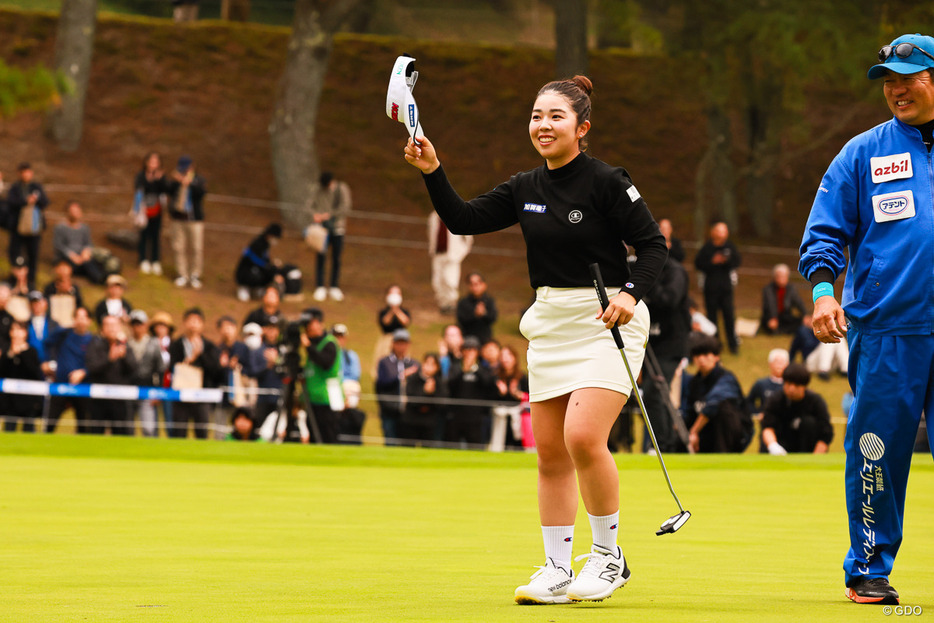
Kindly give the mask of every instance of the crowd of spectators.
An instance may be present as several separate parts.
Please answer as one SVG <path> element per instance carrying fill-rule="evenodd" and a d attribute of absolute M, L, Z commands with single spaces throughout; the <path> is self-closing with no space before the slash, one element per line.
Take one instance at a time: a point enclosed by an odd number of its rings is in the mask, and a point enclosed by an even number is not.
<path fill-rule="evenodd" d="M 78 433 L 132 434 L 138 426 L 144 436 L 194 436 L 204 438 L 221 431 L 241 440 L 359 441 L 366 415 L 359 407 L 362 373 L 360 356 L 348 346 L 347 324 L 325 325 L 322 309 L 308 307 L 297 321 L 285 318 L 279 303 L 289 292 L 290 269 L 270 253 L 284 234 L 281 225 L 272 222 L 245 247 L 234 273 L 239 300 L 259 299 L 259 305 L 240 321 L 227 314 L 210 323 L 198 306 L 187 309 L 177 323 L 169 314 L 135 309 L 127 297 L 128 281 L 98 260 L 79 201 L 64 204 L 65 219 L 53 228 L 52 279 L 40 289 L 36 284 L 36 263 L 49 200 L 28 163 L 22 163 L 0 206 L 0 225 L 9 232 L 10 277 L 0 287 L 0 378 L 43 380 L 67 385 L 96 384 L 183 389 L 223 388 L 222 404 L 146 399 L 132 402 L 73 393 L 50 398 L 0 393 L 4 430 L 34 431 L 39 418 L 53 432 L 66 409 L 73 409 Z M 649 352 L 640 383 L 661 451 L 741 452 L 753 442 L 753 421 L 761 421 L 759 452 L 825 451 L 834 435 L 824 401 L 808 387 L 812 373 L 826 380 L 835 372 L 846 374 L 846 344 L 822 344 L 814 338 L 805 306 L 784 264 L 775 265 L 771 282 L 763 288 L 759 333 L 790 336 L 789 350 L 777 349 L 768 354 L 769 374 L 744 394 L 736 375 L 721 365 L 720 348 L 739 351 L 734 299 L 740 255 L 725 223 L 717 222 L 694 259 L 707 314 L 691 300 L 683 246 L 666 218 L 659 222 L 670 246 L 669 260 L 646 300 L 652 315 Z M 429 248 L 439 311 L 456 317 L 443 331 L 435 350 L 411 353 L 412 314 L 397 283 L 385 288 L 385 305 L 376 312 L 380 335 L 374 349 L 372 376 L 382 434 L 388 445 L 442 444 L 511 447 L 534 446 L 528 423 L 528 386 L 516 351 L 496 341 L 497 304 L 483 276 L 474 270 L 465 277 L 463 297 L 451 280 L 470 248 L 470 241 L 454 238 L 437 219 L 429 220 Z M 149 153 L 136 177 L 131 215 L 139 233 L 139 273 L 163 275 L 160 241 L 163 216 L 170 219 L 176 287 L 202 288 L 205 183 L 189 156 L 180 157 L 171 173 L 163 173 L 161 155 Z M 314 299 L 341 301 L 341 255 L 351 198 L 348 186 L 326 172 L 308 206 L 313 222 L 326 226 L 329 247 L 317 253 Z M 105 296 L 89 307 L 74 276 L 105 286 Z"/>

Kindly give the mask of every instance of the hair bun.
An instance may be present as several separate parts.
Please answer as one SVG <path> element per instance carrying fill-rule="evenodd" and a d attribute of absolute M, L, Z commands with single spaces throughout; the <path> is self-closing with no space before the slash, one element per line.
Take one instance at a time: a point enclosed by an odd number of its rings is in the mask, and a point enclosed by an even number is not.
<path fill-rule="evenodd" d="M 575 75 L 570 81 L 574 83 L 583 91 L 589 96 L 592 94 L 593 88 L 593 84 L 591 80 L 586 76 L 582 75 Z"/>

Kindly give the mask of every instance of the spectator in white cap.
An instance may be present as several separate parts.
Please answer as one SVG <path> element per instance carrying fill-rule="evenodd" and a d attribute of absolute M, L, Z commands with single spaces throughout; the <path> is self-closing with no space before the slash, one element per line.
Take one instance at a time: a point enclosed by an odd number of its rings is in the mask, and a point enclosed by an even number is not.
<path fill-rule="evenodd" d="M 359 355 L 354 351 L 347 348 L 347 339 L 349 331 L 346 325 L 342 323 L 337 323 L 332 328 L 332 333 L 336 339 L 340 347 L 341 357 L 341 375 L 342 381 L 349 380 L 360 382 L 362 373 L 362 369 Z"/>
<path fill-rule="evenodd" d="M 47 361 L 45 342 L 59 327 L 58 323 L 47 316 L 48 304 L 42 292 L 33 289 L 28 296 L 31 316 L 28 325 L 28 340 L 31 346 L 36 349 L 41 364 Z"/>
<path fill-rule="evenodd" d="M 121 321 L 125 323 L 129 321 L 129 315 L 133 308 L 131 304 L 123 297 L 128 282 L 120 275 L 114 274 L 107 277 L 106 284 L 106 293 L 105 298 L 98 303 L 95 309 L 94 316 L 96 322 L 100 327 L 105 316 L 117 316 Z"/>

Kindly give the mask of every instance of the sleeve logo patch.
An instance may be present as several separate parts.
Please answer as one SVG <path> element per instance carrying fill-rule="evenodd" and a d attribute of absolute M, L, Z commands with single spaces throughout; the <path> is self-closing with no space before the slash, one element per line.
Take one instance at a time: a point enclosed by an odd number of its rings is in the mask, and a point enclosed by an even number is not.
<path fill-rule="evenodd" d="M 523 211 L 528 212 L 532 212 L 542 214 L 546 212 L 546 206 L 542 204 L 529 203 L 525 203 L 524 206 Z"/>
<path fill-rule="evenodd" d="M 579 223 L 582 219 L 582 214 L 580 210 L 572 210 L 569 214 L 569 221 L 572 223 Z"/>
<path fill-rule="evenodd" d="M 905 179 L 913 177 L 913 171 L 910 153 L 906 152 L 905 153 L 879 157 L 870 157 L 871 178 L 873 183 L 880 183 L 898 179 Z"/>
<path fill-rule="evenodd" d="M 639 192 L 635 186 L 630 186 L 627 190 L 627 194 L 633 203 L 642 197 Z"/>
<path fill-rule="evenodd" d="M 878 195 L 874 195 L 872 199 L 875 222 L 883 222 L 910 218 L 915 216 L 915 207 L 913 199 L 913 194 L 911 190 L 905 190 L 886 194 Z"/>

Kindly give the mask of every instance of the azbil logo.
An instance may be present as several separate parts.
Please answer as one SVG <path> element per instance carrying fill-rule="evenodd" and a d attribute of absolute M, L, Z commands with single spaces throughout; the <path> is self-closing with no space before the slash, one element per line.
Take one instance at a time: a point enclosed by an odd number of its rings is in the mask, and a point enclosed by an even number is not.
<path fill-rule="evenodd" d="M 885 156 L 875 157 L 870 157 L 870 167 L 872 182 L 877 184 L 893 180 L 911 178 L 913 175 L 911 157 L 909 153 L 902 153 Z"/>
<path fill-rule="evenodd" d="M 904 159 L 899 162 L 891 163 L 885 166 L 876 168 L 873 172 L 873 175 L 878 177 L 891 175 L 901 173 L 907 173 L 910 169 L 910 159 Z"/>
<path fill-rule="evenodd" d="M 896 215 L 904 211 L 909 205 L 908 197 L 903 195 L 899 195 L 879 201 L 879 209 L 884 213 L 890 215 Z"/>
<path fill-rule="evenodd" d="M 399 108 L 398 104 L 394 103 L 393 103 L 391 107 L 391 119 L 395 121 L 398 121 L 398 116 Z"/>

